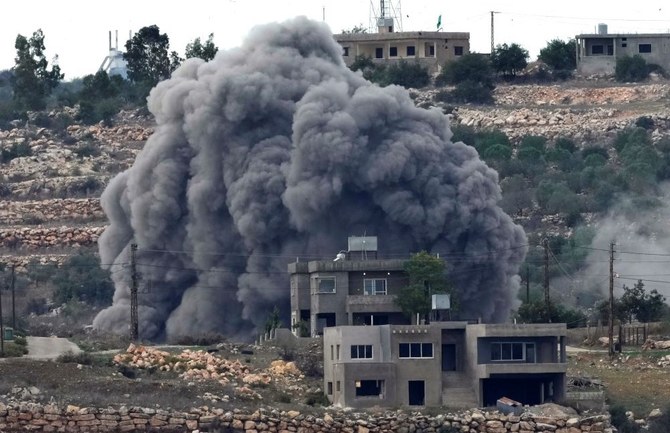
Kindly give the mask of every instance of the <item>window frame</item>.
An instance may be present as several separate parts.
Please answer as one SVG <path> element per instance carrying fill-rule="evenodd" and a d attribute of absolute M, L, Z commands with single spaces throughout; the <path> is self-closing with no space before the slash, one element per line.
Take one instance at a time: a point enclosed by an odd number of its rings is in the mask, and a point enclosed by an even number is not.
<path fill-rule="evenodd" d="M 315 277 L 316 281 L 316 293 L 321 294 L 333 294 L 337 292 L 337 290 L 336 277 L 332 276 L 333 277 L 329 276 L 325 277 Z M 331 281 L 333 282 L 333 286 L 332 291 L 325 291 L 321 289 L 321 282 L 323 281 Z"/>
<path fill-rule="evenodd" d="M 416 56 L 416 47 L 413 45 L 410 45 L 406 46 L 406 55 L 407 57 L 412 56 Z M 410 48 L 412 52 L 410 54 Z"/>
<path fill-rule="evenodd" d="M 535 342 L 519 341 L 496 341 L 490 343 L 490 350 L 489 357 L 491 362 L 535 363 L 537 363 L 537 353 L 536 348 L 537 346 Z M 528 356 L 531 346 L 532 348 L 533 357 L 532 362 Z M 519 348 L 521 355 L 519 358 L 518 353 Z"/>
<path fill-rule="evenodd" d="M 349 48 L 351 47 L 346 46 L 348 47 L 343 47 L 343 57 L 349 57 Z"/>
<path fill-rule="evenodd" d="M 463 56 L 464 54 L 464 47 L 462 46 L 454 46 L 454 56 Z"/>
<path fill-rule="evenodd" d="M 638 46 L 638 53 L 641 54 L 648 54 L 652 53 L 652 44 L 650 43 L 639 43 Z M 643 48 L 643 47 L 645 47 L 644 51 Z M 648 51 L 647 49 L 648 47 Z"/>
<path fill-rule="evenodd" d="M 366 296 L 381 296 L 388 295 L 388 282 L 386 278 L 365 278 L 363 282 L 363 294 Z M 378 281 L 384 281 L 384 286 L 383 293 L 377 291 L 376 282 Z M 367 288 L 367 282 L 373 282 L 372 289 L 370 293 L 368 293 Z"/>
<path fill-rule="evenodd" d="M 389 49 L 389 57 L 398 57 L 398 47 L 396 46 L 390 46 Z"/>
<path fill-rule="evenodd" d="M 353 359 L 374 359 L 373 345 L 360 344 L 354 344 L 350 346 L 350 357 L 353 361 Z"/>
<path fill-rule="evenodd" d="M 434 344 L 431 342 L 401 342 L 398 346 L 398 359 L 434 359 Z M 403 347 L 407 347 L 404 351 Z"/>
<path fill-rule="evenodd" d="M 383 59 L 384 57 L 384 48 L 382 47 L 376 47 L 375 50 L 375 58 L 378 59 Z"/>

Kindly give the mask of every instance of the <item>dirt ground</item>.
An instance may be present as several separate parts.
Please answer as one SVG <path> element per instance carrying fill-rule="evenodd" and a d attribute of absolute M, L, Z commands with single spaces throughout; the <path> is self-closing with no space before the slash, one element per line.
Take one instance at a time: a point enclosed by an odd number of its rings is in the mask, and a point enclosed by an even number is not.
<path fill-rule="evenodd" d="M 56 361 L 42 361 L 16 358 L 0 360 L 0 400 L 28 400 L 65 405 L 70 404 L 83 407 L 132 406 L 170 408 L 180 410 L 204 406 L 227 409 L 240 408 L 256 409 L 270 403 L 275 407 L 291 409 L 304 406 L 307 410 L 320 400 L 315 396 L 322 395 L 320 376 L 305 376 L 289 379 L 274 379 L 269 383 L 250 387 L 262 398 L 238 396 L 235 389 L 245 385 L 237 380 L 225 385 L 213 380 L 189 380 L 182 378 L 174 371 L 162 371 L 156 368 L 143 369 L 122 367 L 113 362 L 114 353 L 110 352 L 102 354 L 75 356 L 70 362 Z M 271 361 L 288 357 L 280 349 L 251 347 L 241 350 L 237 347 L 227 345 L 219 349 L 215 356 L 233 360 L 237 359 L 253 373 L 264 371 Z M 179 354 L 182 349 L 170 348 L 170 353 Z M 37 388 L 38 394 L 30 395 L 31 387 Z M 191 350 L 203 349 L 197 346 Z"/>

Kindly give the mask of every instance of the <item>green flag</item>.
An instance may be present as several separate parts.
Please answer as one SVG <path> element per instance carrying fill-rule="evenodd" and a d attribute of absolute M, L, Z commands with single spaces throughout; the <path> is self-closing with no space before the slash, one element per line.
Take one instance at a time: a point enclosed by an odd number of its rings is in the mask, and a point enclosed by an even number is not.
<path fill-rule="evenodd" d="M 442 17 L 443 16 L 439 15 L 437 23 L 437 26 L 436 26 L 438 30 L 441 28 L 441 21 Z"/>

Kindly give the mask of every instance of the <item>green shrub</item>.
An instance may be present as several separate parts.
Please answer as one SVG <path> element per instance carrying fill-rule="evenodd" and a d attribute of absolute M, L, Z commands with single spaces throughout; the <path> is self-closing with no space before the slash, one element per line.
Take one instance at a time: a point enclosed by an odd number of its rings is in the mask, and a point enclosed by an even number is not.
<path fill-rule="evenodd" d="M 100 148 L 87 141 L 81 144 L 76 148 L 72 151 L 80 158 L 96 156 L 100 155 Z"/>
<path fill-rule="evenodd" d="M 643 57 L 637 54 L 633 56 L 624 56 L 617 59 L 615 69 L 615 77 L 617 81 L 624 82 L 636 82 L 645 80 L 648 77 L 649 71 L 647 64 Z"/>
<path fill-rule="evenodd" d="M 4 358 L 11 358 L 20 357 L 28 353 L 26 346 L 10 342 L 5 342 L 4 347 Z"/>
<path fill-rule="evenodd" d="M 305 404 L 312 406 L 329 406 L 330 403 L 326 395 L 322 392 L 311 392 L 306 395 L 305 400 Z"/>
<path fill-rule="evenodd" d="M 84 365 L 93 365 L 93 357 L 89 353 L 85 352 L 81 352 L 76 354 L 72 352 L 68 352 L 59 356 L 56 361 L 60 363 L 74 363 Z"/>
<path fill-rule="evenodd" d="M 458 83 L 453 91 L 450 92 L 450 102 L 472 103 L 481 104 L 492 104 L 494 100 L 492 92 L 493 88 L 484 83 L 472 80 L 468 80 L 463 82 Z"/>
<path fill-rule="evenodd" d="M 16 158 L 30 156 L 32 155 L 32 151 L 30 145 L 25 141 L 21 143 L 13 143 L 9 148 L 3 148 L 0 152 L 0 163 L 6 163 Z"/>
<path fill-rule="evenodd" d="M 422 66 L 417 62 L 411 63 L 401 59 L 400 61 L 389 66 L 385 70 L 383 81 L 381 84 L 394 84 L 409 88 L 422 88 L 426 86 L 430 83 L 430 77 L 426 68 Z"/>
<path fill-rule="evenodd" d="M 635 126 L 648 130 L 650 130 L 654 128 L 654 123 L 653 119 L 648 116 L 641 116 L 636 120 L 635 125 Z"/>

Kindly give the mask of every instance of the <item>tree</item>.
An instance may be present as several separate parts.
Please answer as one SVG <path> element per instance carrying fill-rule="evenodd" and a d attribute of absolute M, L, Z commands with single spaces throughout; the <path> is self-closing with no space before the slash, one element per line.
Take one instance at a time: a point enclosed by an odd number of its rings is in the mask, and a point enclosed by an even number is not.
<path fill-rule="evenodd" d="M 643 280 L 640 280 L 631 288 L 624 285 L 624 293 L 620 300 L 627 319 L 631 323 L 634 316 L 640 322 L 645 323 L 658 320 L 662 317 L 665 307 L 665 297 L 659 293 L 654 289 L 647 293 L 644 288 Z"/>
<path fill-rule="evenodd" d="M 447 99 L 456 102 L 466 102 L 488 104 L 493 102 L 492 92 L 495 87 L 491 65 L 488 59 L 480 54 L 470 53 L 461 57 L 459 60 L 447 63 L 443 68 L 436 80 L 437 85 L 451 84 L 457 87 L 447 95 Z"/>
<path fill-rule="evenodd" d="M 554 39 L 548 43 L 546 47 L 542 48 L 538 57 L 540 60 L 548 65 L 555 71 L 573 71 L 576 67 L 576 44 L 574 39 L 569 39 L 567 42 L 559 39 Z"/>
<path fill-rule="evenodd" d="M 527 59 L 530 57 L 528 51 L 515 43 L 508 45 L 506 43 L 497 46 L 491 56 L 491 63 L 495 71 L 504 75 L 513 77 L 527 66 Z"/>
<path fill-rule="evenodd" d="M 364 27 L 362 23 L 360 24 L 355 26 L 350 29 L 344 29 L 340 32 L 343 34 L 360 34 L 367 33 L 367 28 Z"/>
<path fill-rule="evenodd" d="M 203 45 L 199 37 L 197 38 L 186 46 L 185 53 L 186 58 L 199 58 L 208 61 L 212 60 L 215 56 L 218 51 L 218 47 L 214 44 L 213 40 L 214 34 L 210 33 L 207 40 Z"/>
<path fill-rule="evenodd" d="M 15 102 L 18 109 L 29 110 L 39 110 L 44 108 L 46 104 L 46 98 L 64 77 L 58 65 L 52 65 L 50 70 L 44 54 L 45 49 L 43 32 L 39 28 L 29 39 L 22 35 L 17 35 L 15 42 L 16 55 L 13 75 L 11 79 Z"/>
<path fill-rule="evenodd" d="M 636 82 L 645 80 L 648 76 L 649 72 L 648 66 L 644 58 L 637 54 L 633 56 L 627 55 L 619 58 L 616 60 L 615 75 L 616 80 L 622 82 Z"/>
<path fill-rule="evenodd" d="M 533 192 L 530 188 L 527 181 L 523 176 L 516 174 L 501 181 L 501 187 L 503 195 L 501 203 L 502 208 L 509 214 L 516 214 L 522 217 L 524 208 L 530 208 L 533 204 L 533 199 L 532 201 Z"/>
<path fill-rule="evenodd" d="M 549 303 L 549 312 L 543 299 L 522 304 L 516 314 L 518 322 L 525 323 L 544 323 L 548 322 L 555 323 L 566 323 L 568 328 L 580 327 L 585 325 L 587 318 L 583 312 L 574 309 L 570 309 L 558 304 Z"/>
<path fill-rule="evenodd" d="M 150 88 L 156 85 L 160 81 L 169 78 L 170 74 L 175 67 L 174 62 L 175 58 L 170 59 L 169 48 L 169 37 L 166 33 L 161 34 L 158 25 L 151 25 L 140 29 L 125 45 L 126 51 L 123 56 L 127 63 L 128 73 L 129 79 L 136 83 Z"/>
<path fill-rule="evenodd" d="M 56 287 L 54 294 L 55 300 L 60 303 L 65 303 L 71 300 L 75 300 L 84 301 L 99 305 L 107 305 L 111 303 L 114 290 L 114 286 L 110 278 L 109 272 L 100 268 L 99 258 L 91 254 L 80 254 L 75 256 L 70 257 L 66 263 L 55 272 L 52 280 Z"/>
<path fill-rule="evenodd" d="M 407 274 L 409 279 L 409 283 L 407 287 L 403 288 L 397 296 L 395 301 L 405 315 L 411 318 L 418 314 L 425 317 L 431 311 L 431 294 L 449 292 L 445 275 L 445 262 L 441 259 L 424 251 L 414 254 L 405 264 L 404 269 Z"/>

